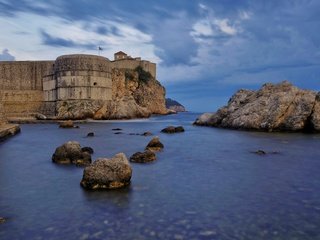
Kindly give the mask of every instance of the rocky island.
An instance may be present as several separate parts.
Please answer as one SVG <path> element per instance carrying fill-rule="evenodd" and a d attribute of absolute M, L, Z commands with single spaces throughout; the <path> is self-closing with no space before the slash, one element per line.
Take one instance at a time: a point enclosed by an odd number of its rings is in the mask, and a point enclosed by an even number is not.
<path fill-rule="evenodd" d="M 205 113 L 198 118 L 194 124 L 196 125 L 248 130 L 269 131 L 305 131 L 309 132 L 320 131 L 320 93 L 313 91 L 300 89 L 294 86 L 289 81 L 284 81 L 278 84 L 274 84 L 268 83 L 263 85 L 262 88 L 256 91 L 242 89 L 236 92 L 230 99 L 227 106 L 222 107 L 216 113 Z"/>
<path fill-rule="evenodd" d="M 177 101 L 170 98 L 166 98 L 166 108 L 170 110 L 172 110 L 176 112 L 185 112 L 186 110 L 184 106 Z"/>

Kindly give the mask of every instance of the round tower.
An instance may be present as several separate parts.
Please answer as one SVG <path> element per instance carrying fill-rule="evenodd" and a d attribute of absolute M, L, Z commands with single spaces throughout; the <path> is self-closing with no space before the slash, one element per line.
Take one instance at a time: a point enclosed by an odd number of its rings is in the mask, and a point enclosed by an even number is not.
<path fill-rule="evenodd" d="M 112 69 L 110 61 L 106 58 L 99 56 L 91 55 L 76 54 L 72 55 L 64 55 L 57 58 L 53 67 L 56 93 L 56 101 L 71 100 L 111 100 L 112 92 L 112 88 L 111 71 Z"/>

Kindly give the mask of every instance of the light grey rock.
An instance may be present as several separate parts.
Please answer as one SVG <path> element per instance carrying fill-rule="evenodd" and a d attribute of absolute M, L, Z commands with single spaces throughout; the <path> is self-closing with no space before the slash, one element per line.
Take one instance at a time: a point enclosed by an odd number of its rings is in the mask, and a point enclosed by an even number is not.
<path fill-rule="evenodd" d="M 195 121 L 194 125 L 202 125 L 226 128 L 241 129 L 269 131 L 307 131 L 320 130 L 320 101 L 315 99 L 317 95 L 314 91 L 298 89 L 286 80 L 278 84 L 264 84 L 261 89 L 257 91 L 241 90 L 234 94 L 229 101 L 227 106 L 221 108 L 215 113 L 206 113 L 202 115 Z"/>

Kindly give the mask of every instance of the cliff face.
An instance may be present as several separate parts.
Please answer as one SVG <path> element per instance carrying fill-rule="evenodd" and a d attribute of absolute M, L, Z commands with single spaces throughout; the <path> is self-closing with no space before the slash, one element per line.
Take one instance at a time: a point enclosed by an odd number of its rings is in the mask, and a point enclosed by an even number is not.
<path fill-rule="evenodd" d="M 269 131 L 320 131 L 320 94 L 313 91 L 299 89 L 288 82 L 289 81 L 285 81 L 279 84 L 265 84 L 259 91 L 240 90 L 231 97 L 227 106 L 221 108 L 215 113 L 205 113 L 196 120 L 195 124 L 227 128 L 246 129 Z"/>
<path fill-rule="evenodd" d="M 135 70 L 123 69 L 112 69 L 112 100 L 108 101 L 95 100 L 89 101 L 62 101 L 58 102 L 56 110 L 58 119 L 82 119 L 86 118 L 103 119 L 120 119 L 141 118 L 148 117 L 152 114 L 166 114 L 167 112 L 165 105 L 165 88 L 155 79 L 151 75 L 139 68 Z"/>
<path fill-rule="evenodd" d="M 166 100 L 166 108 L 172 110 L 176 112 L 185 112 L 186 110 L 184 106 L 178 102 L 172 99 L 168 98 Z"/>

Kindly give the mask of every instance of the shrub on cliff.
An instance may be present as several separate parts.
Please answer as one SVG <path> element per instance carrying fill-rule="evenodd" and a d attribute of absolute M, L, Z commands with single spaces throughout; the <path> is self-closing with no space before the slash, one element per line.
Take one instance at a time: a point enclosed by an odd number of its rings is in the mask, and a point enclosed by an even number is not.
<path fill-rule="evenodd" d="M 135 68 L 135 71 L 137 71 L 139 76 L 138 79 L 139 77 L 139 81 L 146 83 L 147 82 L 150 80 L 151 80 L 152 76 L 150 73 L 150 72 L 145 71 L 141 66 L 139 66 Z"/>

